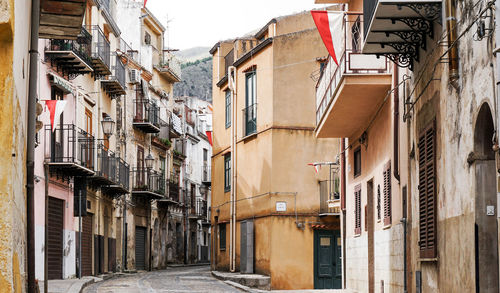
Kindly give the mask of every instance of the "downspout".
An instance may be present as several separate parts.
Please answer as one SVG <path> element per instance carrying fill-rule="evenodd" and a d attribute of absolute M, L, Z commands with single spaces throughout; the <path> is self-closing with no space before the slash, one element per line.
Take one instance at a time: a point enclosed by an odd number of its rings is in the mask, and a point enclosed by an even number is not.
<path fill-rule="evenodd" d="M 232 116 L 231 127 L 231 187 L 230 226 L 230 271 L 235 273 L 235 260 L 236 218 L 236 137 L 237 133 L 236 126 L 237 126 L 236 119 L 236 86 L 237 88 L 236 79 L 236 68 L 233 66 L 228 66 L 228 85 L 230 89 L 231 93 Z"/>
<path fill-rule="evenodd" d="M 399 162 L 399 89 L 393 90 L 394 106 L 393 127 L 394 125 L 393 134 L 393 142 L 394 164 L 393 173 L 396 180 L 400 183 Z M 394 86 L 398 85 L 399 73 L 399 69 L 398 65 L 394 64 L 393 81 Z"/>
<path fill-rule="evenodd" d="M 445 2 L 446 10 L 446 14 L 447 38 L 449 49 L 449 62 L 448 60 L 449 68 L 449 78 L 451 83 L 455 83 L 458 78 L 458 51 L 457 47 L 455 43 L 457 37 L 456 24 L 456 11 L 455 0 L 446 0 Z"/>
<path fill-rule="evenodd" d="M 38 62 L 39 21 L 40 15 L 40 0 L 33 0 L 31 14 L 31 31 L 29 57 L 29 86 L 28 99 L 27 144 L 26 167 L 26 181 L 27 213 L 27 265 L 28 293 L 34 293 L 36 288 L 35 279 L 35 214 L 34 205 L 35 207 L 34 192 L 34 167 L 35 151 L 36 117 Z"/>

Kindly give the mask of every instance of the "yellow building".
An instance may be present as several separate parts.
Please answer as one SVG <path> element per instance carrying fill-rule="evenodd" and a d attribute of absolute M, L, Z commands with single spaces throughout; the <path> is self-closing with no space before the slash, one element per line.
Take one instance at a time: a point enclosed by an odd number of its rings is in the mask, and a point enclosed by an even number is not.
<path fill-rule="evenodd" d="M 214 143 L 212 161 L 212 256 L 212 269 L 238 271 L 270 275 L 272 289 L 333 288 L 341 285 L 340 250 L 340 224 L 338 214 L 338 197 L 334 196 L 336 180 L 329 181 L 330 166 L 324 166 L 317 174 L 309 163 L 318 162 L 336 162 L 339 144 L 337 139 L 317 140 L 314 134 L 315 120 L 314 97 L 315 81 L 311 78 L 319 69 L 327 54 L 309 12 L 297 14 L 273 19 L 254 35 L 217 43 L 210 51 L 213 56 Z M 320 249 L 327 249 L 333 257 L 326 268 L 332 273 L 324 279 L 318 276 Z M 326 206 L 329 190 L 332 203 L 337 209 Z M 325 196 L 320 209 L 320 188 Z M 331 165 L 333 171 L 337 165 Z"/>

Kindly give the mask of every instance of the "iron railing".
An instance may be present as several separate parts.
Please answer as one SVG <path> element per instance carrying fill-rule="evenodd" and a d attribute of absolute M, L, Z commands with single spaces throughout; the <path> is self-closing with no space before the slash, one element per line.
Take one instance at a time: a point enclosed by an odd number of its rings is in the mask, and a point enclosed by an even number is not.
<path fill-rule="evenodd" d="M 124 90 L 126 87 L 126 70 L 125 66 L 121 61 L 121 57 L 119 56 L 115 53 L 114 52 L 111 56 L 111 75 L 107 77 L 107 80 L 112 80 L 110 81 L 116 80 Z"/>
<path fill-rule="evenodd" d="M 134 108 L 135 112 L 133 122 L 138 123 L 150 123 L 156 126 L 156 127 L 160 127 L 160 123 L 159 112 L 160 108 L 148 99 L 141 98 L 134 100 Z"/>
<path fill-rule="evenodd" d="M 138 50 L 134 50 L 123 38 L 120 38 L 119 41 L 119 51 L 123 54 L 127 56 L 129 58 L 133 60 L 137 63 L 140 63 L 139 55 L 139 51 Z"/>
<path fill-rule="evenodd" d="M 170 52 L 166 51 L 160 52 L 158 51 L 157 55 L 160 55 L 158 59 L 158 64 L 154 64 L 161 70 L 159 71 L 169 71 L 180 80 L 182 75 L 181 74 L 181 64 L 179 60 L 173 55 Z"/>
<path fill-rule="evenodd" d="M 256 133 L 257 129 L 257 105 L 256 103 L 254 104 L 249 106 L 243 109 L 244 125 L 245 136 L 252 135 L 250 134 Z"/>
<path fill-rule="evenodd" d="M 335 207 L 329 207 L 327 203 L 335 203 L 340 204 L 340 187 L 339 180 L 338 176 L 331 180 L 320 181 L 320 214 L 324 214 L 335 213 Z"/>
<path fill-rule="evenodd" d="M 341 43 L 342 45 L 337 56 L 338 66 L 334 61 L 330 55 L 327 63 L 323 68 L 318 82 L 316 86 L 316 118 L 317 124 L 319 124 L 329 104 L 332 100 L 340 85 L 342 80 L 345 75 L 367 74 L 382 74 L 390 72 L 389 61 L 386 57 L 378 57 L 375 55 L 366 55 L 361 53 L 362 37 L 363 13 L 352 13 L 348 12 L 344 14 L 342 27 L 343 31 Z"/>
<path fill-rule="evenodd" d="M 92 58 L 96 59 L 100 59 L 109 69 L 111 62 L 110 47 L 110 43 L 109 43 L 100 27 L 97 25 L 93 25 L 88 28 L 92 35 Z"/>
<path fill-rule="evenodd" d="M 202 167 L 202 182 L 211 182 L 211 166 L 206 163 L 204 163 L 204 165 Z"/>
<path fill-rule="evenodd" d="M 132 174 L 133 172 L 133 191 L 145 191 L 155 193 L 164 197 L 166 193 L 166 182 L 163 174 L 157 171 L 141 167 L 133 168 Z"/>
<path fill-rule="evenodd" d="M 122 158 L 118 158 L 118 169 L 117 167 L 118 173 L 118 180 L 119 184 L 123 187 L 128 190 L 130 187 L 130 168 L 129 164 L 125 162 Z"/>
<path fill-rule="evenodd" d="M 185 147 L 185 140 L 183 139 L 176 139 L 174 145 L 174 154 L 177 155 L 185 156 L 186 152 Z"/>
<path fill-rule="evenodd" d="M 71 51 L 89 65 L 93 64 L 91 59 L 92 53 L 92 36 L 83 26 L 80 33 L 75 40 L 55 39 L 50 39 L 49 44 L 49 51 Z"/>
<path fill-rule="evenodd" d="M 45 143 L 44 147 L 45 161 L 49 163 L 72 163 L 77 164 L 91 170 L 94 170 L 94 162 L 95 140 L 93 136 L 72 124 L 65 124 L 57 126 L 52 132 L 51 125 L 45 125 Z"/>
<path fill-rule="evenodd" d="M 99 142 L 97 146 L 97 154 L 96 175 L 98 176 L 107 179 L 112 182 L 117 183 L 118 179 L 117 164 L 117 158 L 114 153 L 104 146 L 103 142 Z"/>
<path fill-rule="evenodd" d="M 168 181 L 169 191 L 169 198 L 174 201 L 177 202 L 179 202 L 179 194 L 180 196 L 179 187 L 179 174 L 172 172 Z"/>
<path fill-rule="evenodd" d="M 198 217 L 200 218 L 205 216 L 206 214 L 206 203 L 203 199 L 199 198 L 195 198 L 194 202 L 193 200 L 192 202 L 190 197 L 188 201 L 190 204 L 188 208 L 189 215 L 191 216 Z"/>

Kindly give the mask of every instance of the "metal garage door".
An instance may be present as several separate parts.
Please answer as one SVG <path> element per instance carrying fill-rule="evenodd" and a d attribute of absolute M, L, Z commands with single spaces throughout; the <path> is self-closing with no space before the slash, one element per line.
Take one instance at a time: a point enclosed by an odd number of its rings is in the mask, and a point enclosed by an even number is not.
<path fill-rule="evenodd" d="M 92 216 L 93 215 L 89 214 L 82 218 L 82 276 L 92 276 Z"/>
<path fill-rule="evenodd" d="M 62 270 L 63 262 L 63 241 L 64 201 L 49 196 L 48 205 L 48 247 L 47 251 L 48 261 L 48 279 L 63 279 L 63 274 Z"/>
<path fill-rule="evenodd" d="M 135 233 L 136 233 L 135 238 L 135 254 L 136 270 L 145 270 L 145 266 L 146 250 L 145 251 L 146 245 L 146 229 L 147 228 L 143 227 L 136 226 Z"/>

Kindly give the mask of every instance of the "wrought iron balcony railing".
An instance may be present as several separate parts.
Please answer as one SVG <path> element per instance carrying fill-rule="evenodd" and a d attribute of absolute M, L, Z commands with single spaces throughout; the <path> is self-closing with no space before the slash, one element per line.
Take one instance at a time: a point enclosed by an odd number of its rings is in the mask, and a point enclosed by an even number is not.
<path fill-rule="evenodd" d="M 114 52 L 111 57 L 111 74 L 101 81 L 102 86 L 110 96 L 115 96 L 122 95 L 126 94 L 126 72 L 125 65 L 121 62 L 121 57 Z"/>
<path fill-rule="evenodd" d="M 118 173 L 118 180 L 119 184 L 125 188 L 127 190 L 129 190 L 130 186 L 130 168 L 129 164 L 125 162 L 122 158 L 119 158 L 118 161 L 118 169 L 117 167 Z"/>
<path fill-rule="evenodd" d="M 133 192 L 139 193 L 144 192 L 149 193 L 153 193 L 157 197 L 164 197 L 166 194 L 166 182 L 163 174 L 155 170 L 151 170 L 146 168 L 141 167 L 133 168 Z"/>
<path fill-rule="evenodd" d="M 257 105 L 256 103 L 254 104 L 249 106 L 243 109 L 244 126 L 244 130 L 245 136 L 247 136 L 253 134 L 257 132 Z"/>
<path fill-rule="evenodd" d="M 140 63 L 139 55 L 139 51 L 132 48 L 124 39 L 120 38 L 119 41 L 119 49 L 118 49 L 120 53 L 133 60 L 137 63 Z"/>
<path fill-rule="evenodd" d="M 48 164 L 63 170 L 73 170 L 77 173 L 82 173 L 82 175 L 93 175 L 94 169 L 95 140 L 93 136 L 72 124 L 65 124 L 57 126 L 52 132 L 51 125 L 45 125 L 45 143 L 44 147 L 45 161 Z"/>
<path fill-rule="evenodd" d="M 118 159 L 113 152 L 108 149 L 101 141 L 97 145 L 97 157 L 96 172 L 96 176 L 100 177 L 107 180 L 112 184 L 116 184 L 118 180 L 118 174 L 117 167 Z"/>
<path fill-rule="evenodd" d="M 334 61 L 330 55 L 328 60 L 322 71 L 318 82 L 316 86 L 316 119 L 318 125 L 340 86 L 345 76 L 349 76 L 373 74 L 384 74 L 390 72 L 389 61 L 387 58 L 374 55 L 361 54 L 363 17 L 362 13 L 345 13 L 342 26 L 343 31 L 340 51 L 337 56 L 338 66 Z"/>
<path fill-rule="evenodd" d="M 155 58 L 157 63 L 155 66 L 162 74 L 166 74 L 168 78 L 175 82 L 176 81 L 180 81 L 182 73 L 181 70 L 181 64 L 179 60 L 173 55 L 167 51 L 159 52 L 161 51 L 156 50 L 155 54 L 157 57 Z"/>
<path fill-rule="evenodd" d="M 160 126 L 162 121 L 159 116 L 159 112 L 160 108 L 148 99 L 141 98 L 134 100 L 134 108 L 135 112 L 133 122 L 134 126 L 142 129 L 148 133 L 156 133 L 160 131 Z"/>
<path fill-rule="evenodd" d="M 202 182 L 204 183 L 211 182 L 211 166 L 206 163 L 204 163 L 204 165 L 202 167 Z"/>
<path fill-rule="evenodd" d="M 336 178 L 331 180 L 320 181 L 320 210 L 319 214 L 321 215 L 338 214 L 340 211 L 340 194 L 339 181 L 338 177 L 334 177 Z"/>
<path fill-rule="evenodd" d="M 176 173 L 172 172 L 168 181 L 169 191 L 169 193 L 168 194 L 170 199 L 176 202 L 179 202 L 180 196 L 179 175 Z"/>
<path fill-rule="evenodd" d="M 94 25 L 87 28 L 92 35 L 92 55 L 94 70 L 95 75 L 106 75 L 110 74 L 111 62 L 111 56 L 110 45 L 109 41 L 105 37 L 104 33 L 98 25 Z"/>

